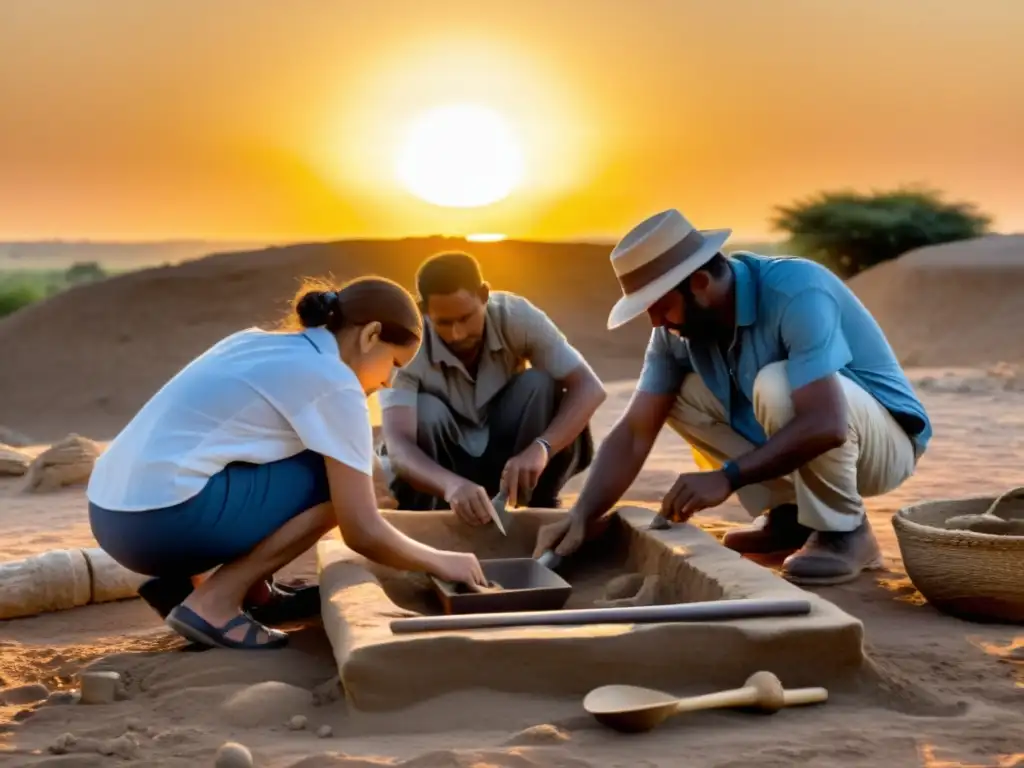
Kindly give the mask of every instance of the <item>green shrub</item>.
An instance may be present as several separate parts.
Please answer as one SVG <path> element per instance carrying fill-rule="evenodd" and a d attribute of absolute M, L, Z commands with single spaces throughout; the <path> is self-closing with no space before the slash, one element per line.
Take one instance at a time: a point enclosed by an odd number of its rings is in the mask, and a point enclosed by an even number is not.
<path fill-rule="evenodd" d="M 988 233 L 991 219 L 968 203 L 948 203 L 937 191 L 908 188 L 901 188 L 892 191 L 861 194 L 854 192 L 825 192 L 787 206 L 778 206 L 771 223 L 775 229 L 789 234 L 791 250 L 800 255 L 817 260 L 845 278 L 918 247 L 972 238 Z"/>
<path fill-rule="evenodd" d="M 33 283 L 26 281 L 0 281 L 0 318 L 8 315 L 45 297 L 46 293 L 45 287 L 40 283 Z"/>

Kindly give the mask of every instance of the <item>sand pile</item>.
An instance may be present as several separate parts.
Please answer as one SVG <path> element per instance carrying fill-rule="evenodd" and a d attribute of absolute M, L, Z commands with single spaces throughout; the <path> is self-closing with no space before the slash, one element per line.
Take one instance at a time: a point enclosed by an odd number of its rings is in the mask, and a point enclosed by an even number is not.
<path fill-rule="evenodd" d="M 0 476 L 12 476 L 19 477 L 23 475 L 27 472 L 32 460 L 30 455 L 11 446 L 0 442 Z"/>
<path fill-rule="evenodd" d="M 30 492 L 43 492 L 56 490 L 66 486 L 81 485 L 87 482 L 97 459 L 102 451 L 101 447 L 93 441 L 73 433 L 55 443 L 36 457 L 27 469 L 25 491 Z"/>
<path fill-rule="evenodd" d="M 985 367 L 1024 361 L 1024 298 L 1024 235 L 990 237 L 915 250 L 896 260 L 871 269 L 852 279 L 850 285 L 884 329 L 902 363 L 909 366 Z"/>
<path fill-rule="evenodd" d="M 410 286 L 420 260 L 439 250 L 468 247 L 463 240 L 427 238 L 392 241 L 360 241 L 291 246 L 246 253 L 222 254 L 178 266 L 150 269 L 75 288 L 0 320 L 0 423 L 43 440 L 57 439 L 71 430 L 103 439 L 111 437 L 163 383 L 193 357 L 222 336 L 250 325 L 277 323 L 304 275 L 333 275 L 340 280 L 375 271 Z M 641 322 L 609 336 L 604 321 L 619 289 L 608 266 L 609 246 L 507 242 L 471 245 L 493 287 L 517 291 L 543 306 L 587 356 L 592 358 L 599 374 L 612 378 L 637 375 L 647 333 Z"/>

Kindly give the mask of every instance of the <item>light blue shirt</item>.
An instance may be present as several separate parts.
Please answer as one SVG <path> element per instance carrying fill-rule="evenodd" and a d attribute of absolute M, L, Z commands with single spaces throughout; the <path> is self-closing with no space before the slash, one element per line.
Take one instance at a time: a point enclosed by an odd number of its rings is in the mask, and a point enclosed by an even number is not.
<path fill-rule="evenodd" d="M 791 389 L 797 389 L 836 372 L 856 382 L 882 404 L 911 437 L 918 455 L 923 453 L 932 435 L 931 423 L 879 325 L 851 290 L 828 269 L 812 261 L 798 258 L 771 258 L 740 251 L 728 257 L 735 278 L 737 356 L 723 353 L 715 343 L 703 344 L 680 338 L 662 328 L 653 329 L 637 389 L 656 394 L 679 393 L 687 374 L 697 373 L 712 393 L 724 404 L 732 428 L 758 446 L 768 440 L 753 411 L 753 385 L 759 370 L 772 363 L 784 360 Z M 731 376 L 738 390 L 731 394 Z"/>

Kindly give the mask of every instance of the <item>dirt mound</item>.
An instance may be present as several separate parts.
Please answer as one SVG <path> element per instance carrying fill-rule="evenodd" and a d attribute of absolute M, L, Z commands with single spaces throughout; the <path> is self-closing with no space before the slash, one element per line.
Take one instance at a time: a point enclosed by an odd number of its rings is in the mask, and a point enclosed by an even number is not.
<path fill-rule="evenodd" d="M 989 237 L 915 250 L 898 259 L 867 271 L 850 280 L 850 286 L 881 324 L 902 363 L 908 366 L 988 367 L 999 363 L 1024 361 L 1024 335 L 1018 331 L 1024 326 L 1024 234 Z"/>
<path fill-rule="evenodd" d="M 102 451 L 98 444 L 73 432 L 37 456 L 28 468 L 25 490 L 31 492 L 53 491 L 65 486 L 83 484 L 88 481 L 96 460 Z"/>
<path fill-rule="evenodd" d="M 371 272 L 411 285 L 420 260 L 441 249 L 464 248 L 477 255 L 492 286 L 523 294 L 547 311 L 605 379 L 636 377 L 649 331 L 642 320 L 610 334 L 606 329 L 606 316 L 619 291 L 608 264 L 610 245 L 507 242 L 467 244 L 461 239 L 421 238 L 389 241 L 355 241 L 287 246 L 251 252 L 221 254 L 177 266 L 149 269 L 74 288 L 0 320 L 0 423 L 48 442 L 74 431 L 102 439 L 111 437 L 164 382 L 192 358 L 222 336 L 250 325 L 270 326 L 282 318 L 302 276 L 333 275 L 340 280 Z M 903 363 L 910 365 L 975 366 L 1024 360 L 1024 335 L 1014 332 L 1024 324 L 1024 236 L 998 236 L 919 250 L 859 275 L 850 284 L 883 325 Z"/>
<path fill-rule="evenodd" d="M 602 377 L 636 376 L 648 332 L 640 321 L 612 335 L 605 330 L 606 316 L 619 291 L 607 261 L 611 246 L 514 242 L 469 244 L 457 239 L 422 238 L 391 241 L 354 241 L 290 246 L 251 252 L 222 254 L 177 266 L 149 269 L 78 287 L 16 313 L 0 322 L 0 423 L 48 441 L 75 431 L 102 439 L 112 436 L 165 381 L 197 354 L 224 335 L 251 325 L 271 325 L 282 317 L 301 277 L 332 274 L 340 280 L 368 273 L 382 274 L 411 287 L 417 266 L 424 257 L 443 249 L 468 249 L 479 257 L 486 277 L 494 287 L 519 292 L 542 306 L 591 360 Z"/>

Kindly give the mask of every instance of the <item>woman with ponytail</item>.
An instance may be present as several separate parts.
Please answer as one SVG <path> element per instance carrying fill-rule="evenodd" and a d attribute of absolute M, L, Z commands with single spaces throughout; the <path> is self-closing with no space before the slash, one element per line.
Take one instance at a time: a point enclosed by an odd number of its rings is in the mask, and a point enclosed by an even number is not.
<path fill-rule="evenodd" d="M 288 328 L 281 331 L 245 330 L 223 339 L 186 366 L 149 400 L 98 459 L 87 489 L 91 528 L 100 546 L 127 569 L 152 577 L 139 591 L 180 635 L 202 645 L 232 648 L 278 648 L 287 642 L 287 634 L 265 626 L 277 606 L 300 598 L 267 580 L 337 525 L 348 547 L 372 560 L 397 569 L 422 571 L 476 587 L 487 583 L 473 554 L 441 551 L 407 538 L 379 515 L 374 491 L 372 430 L 366 397 L 389 383 L 395 369 L 409 363 L 420 345 L 424 324 L 414 300 L 399 284 L 371 276 L 337 287 L 307 285 L 297 294 Z"/>

